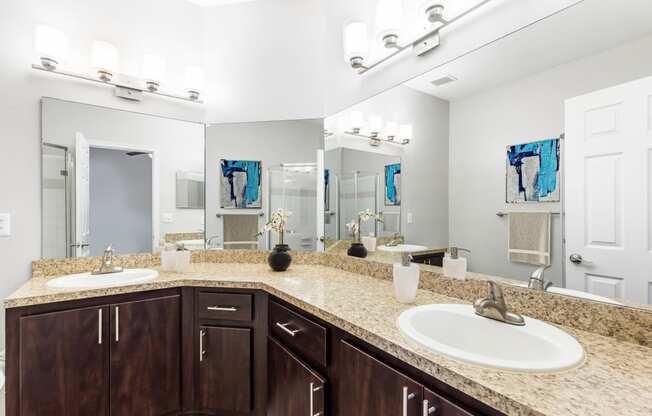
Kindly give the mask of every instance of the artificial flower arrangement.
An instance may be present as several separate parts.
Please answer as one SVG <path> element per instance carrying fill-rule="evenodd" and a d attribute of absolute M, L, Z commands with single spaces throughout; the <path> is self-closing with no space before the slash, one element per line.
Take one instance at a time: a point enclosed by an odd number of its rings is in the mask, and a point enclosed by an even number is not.
<path fill-rule="evenodd" d="M 284 235 L 288 219 L 292 214 L 288 209 L 280 208 L 272 213 L 268 221 L 257 235 L 260 236 L 268 231 L 272 231 L 278 233 L 278 243 L 270 253 L 268 257 L 268 263 L 274 271 L 286 271 L 290 266 L 292 259 L 289 253 L 289 246 L 284 243 Z"/>
<path fill-rule="evenodd" d="M 348 249 L 347 254 L 351 256 L 363 258 L 367 256 L 367 250 L 361 242 L 361 224 L 372 219 L 378 222 L 383 222 L 380 216 L 369 209 L 367 209 L 358 213 L 357 220 L 353 220 L 345 225 L 353 237 L 354 241 Z"/>

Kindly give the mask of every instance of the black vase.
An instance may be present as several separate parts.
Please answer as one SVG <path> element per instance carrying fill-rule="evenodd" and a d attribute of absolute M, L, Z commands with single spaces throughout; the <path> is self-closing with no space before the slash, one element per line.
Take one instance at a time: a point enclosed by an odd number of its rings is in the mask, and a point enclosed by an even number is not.
<path fill-rule="evenodd" d="M 360 242 L 352 242 L 351 245 L 347 251 L 347 254 L 350 256 L 362 258 L 366 257 L 368 253 L 366 247 Z"/>
<path fill-rule="evenodd" d="M 288 269 L 291 263 L 292 259 L 289 253 L 289 246 L 286 244 L 277 244 L 274 248 L 270 253 L 268 257 L 268 264 L 273 270 L 278 272 L 285 271 Z"/>

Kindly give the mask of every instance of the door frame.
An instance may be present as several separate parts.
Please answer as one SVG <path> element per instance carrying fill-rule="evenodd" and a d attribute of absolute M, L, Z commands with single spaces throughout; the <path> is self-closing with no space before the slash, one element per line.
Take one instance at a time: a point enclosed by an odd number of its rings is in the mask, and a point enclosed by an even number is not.
<path fill-rule="evenodd" d="M 90 148 L 124 151 L 145 152 L 152 155 L 152 233 L 151 237 L 152 251 L 160 240 L 160 180 L 159 176 L 160 170 L 160 153 L 156 148 L 132 144 L 115 142 L 100 140 L 95 140 L 87 139 Z"/>

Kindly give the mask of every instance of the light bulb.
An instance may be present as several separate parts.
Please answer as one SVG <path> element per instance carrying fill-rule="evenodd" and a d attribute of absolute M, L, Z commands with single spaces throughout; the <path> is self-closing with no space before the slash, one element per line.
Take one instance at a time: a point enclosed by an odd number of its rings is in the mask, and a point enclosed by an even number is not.
<path fill-rule="evenodd" d="M 119 56 L 117 48 L 111 43 L 103 41 L 95 41 L 92 46 L 91 57 L 91 66 L 97 70 L 100 78 L 104 81 L 110 81 L 113 75 L 118 71 L 119 61 Z"/>
<path fill-rule="evenodd" d="M 410 124 L 404 124 L 400 126 L 399 137 L 406 143 L 413 139 L 413 126 Z"/>
<path fill-rule="evenodd" d="M 382 130 L 383 122 L 381 117 L 377 115 L 371 115 L 369 121 L 369 129 L 372 134 L 372 135 L 376 135 Z"/>
<path fill-rule="evenodd" d="M 357 133 L 361 130 L 364 124 L 364 117 L 362 112 L 361 111 L 353 110 L 355 111 L 351 111 L 349 116 L 350 126 L 353 131 Z"/>
<path fill-rule="evenodd" d="M 368 52 L 367 29 L 366 23 L 360 21 L 349 23 L 344 30 L 344 46 L 346 61 L 350 63 L 353 68 L 360 68 L 363 66 L 363 62 Z"/>
<path fill-rule="evenodd" d="M 379 37 L 387 48 L 398 47 L 397 43 L 402 19 L 402 4 L 401 0 L 380 0 L 377 6 L 376 15 L 376 23 Z"/>
<path fill-rule="evenodd" d="M 67 38 L 63 32 L 55 28 L 44 25 L 37 25 L 35 28 L 35 48 L 36 54 L 41 62 L 42 66 L 49 70 L 53 70 L 67 58 L 68 42 Z"/>
<path fill-rule="evenodd" d="M 142 76 L 145 80 L 147 87 L 150 91 L 157 91 L 165 76 L 166 64 L 164 59 L 152 54 L 144 54 L 143 61 Z"/>
<path fill-rule="evenodd" d="M 398 124 L 395 122 L 391 122 L 391 121 L 386 123 L 385 132 L 386 136 L 390 139 L 392 140 L 398 135 L 399 129 Z"/>
<path fill-rule="evenodd" d="M 184 83 L 187 91 L 191 100 L 198 100 L 201 92 L 204 86 L 205 78 L 204 73 L 202 68 L 198 66 L 187 66 L 185 69 Z"/>

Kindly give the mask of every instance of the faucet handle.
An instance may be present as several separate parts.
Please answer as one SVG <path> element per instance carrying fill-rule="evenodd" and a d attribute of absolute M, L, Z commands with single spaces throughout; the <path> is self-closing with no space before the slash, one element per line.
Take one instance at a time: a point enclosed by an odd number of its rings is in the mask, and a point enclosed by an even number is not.
<path fill-rule="evenodd" d="M 531 275 L 531 278 L 533 278 L 541 280 L 543 279 L 544 273 L 547 268 L 551 267 L 550 265 L 546 265 L 536 269 Z"/>
<path fill-rule="evenodd" d="M 113 249 L 112 244 L 110 244 L 105 248 L 104 253 L 113 253 L 114 250 Z"/>
<path fill-rule="evenodd" d="M 488 281 L 489 291 L 489 295 L 490 299 L 491 299 L 501 306 L 505 307 L 506 304 L 505 304 L 503 291 L 501 287 L 495 282 L 490 280 Z"/>

